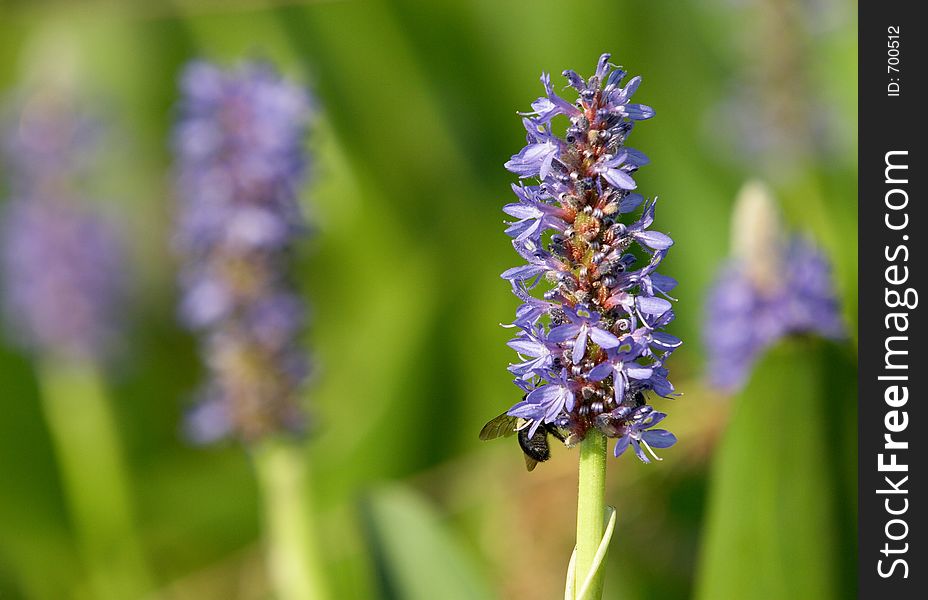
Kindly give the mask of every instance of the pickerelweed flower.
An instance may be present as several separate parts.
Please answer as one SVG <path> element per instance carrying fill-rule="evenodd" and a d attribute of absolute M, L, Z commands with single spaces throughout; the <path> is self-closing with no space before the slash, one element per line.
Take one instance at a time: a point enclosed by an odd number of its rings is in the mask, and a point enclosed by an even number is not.
<path fill-rule="evenodd" d="M 664 416 L 645 404 L 646 392 L 668 397 L 675 395 L 664 365 L 668 357 L 682 342 L 661 330 L 674 319 L 669 295 L 677 282 L 655 271 L 674 242 L 666 234 L 650 230 L 657 199 L 646 200 L 637 190 L 633 174 L 649 160 L 644 154 L 625 145 L 634 124 L 655 115 L 651 107 L 631 102 L 641 77 L 625 80 L 627 72 L 609 63 L 608 53 L 601 56 L 594 75 L 586 81 L 569 69 L 562 74 L 580 97 L 574 104 L 555 94 L 548 73 L 541 76 L 544 93 L 523 116 L 528 144 L 508 161 L 505 167 L 525 181 L 513 187 L 517 201 L 504 207 L 504 212 L 515 219 L 505 229 L 523 263 L 502 273 L 522 303 L 511 326 L 520 330 L 508 344 L 520 354 L 520 361 L 509 366 L 525 396 L 507 414 L 521 418 L 531 437 L 542 426 L 568 430 L 571 442 L 582 440 L 593 427 L 618 440 L 614 454 L 618 455 L 631 443 L 640 459 L 648 461 L 640 446 L 669 447 L 676 439 L 664 430 L 648 430 Z M 553 132 L 559 116 L 569 121 L 562 137 Z"/>
<path fill-rule="evenodd" d="M 131 279 L 127 257 L 128 244 L 120 225 L 91 200 L 99 193 L 95 188 L 111 168 L 100 134 L 112 124 L 96 110 L 83 108 L 81 78 L 60 55 L 74 49 L 56 40 L 51 49 L 38 42 L 37 57 L 51 56 L 53 66 L 41 60 L 29 66 L 31 83 L 11 103 L 0 146 L 10 197 L 0 211 L 0 271 L 5 322 L 15 341 L 31 354 L 38 385 L 38 397 L 61 477 L 61 490 L 75 532 L 88 595 L 101 599 L 138 598 L 152 594 L 153 584 L 137 534 L 124 456 L 104 377 L 107 363 L 131 348 L 125 343 Z"/>
<path fill-rule="evenodd" d="M 294 242 L 307 232 L 297 194 L 305 179 L 306 159 L 303 144 L 311 112 L 310 98 L 302 88 L 281 78 L 268 64 L 249 62 L 228 70 L 199 60 L 189 65 L 181 77 L 180 116 L 173 141 L 177 158 L 177 187 L 180 201 L 176 240 L 185 261 L 181 272 L 182 317 L 190 328 L 202 334 L 202 349 L 211 374 L 198 407 L 192 413 L 187 425 L 194 440 L 207 442 L 230 434 L 250 442 L 274 432 L 301 432 L 306 425 L 297 400 L 308 371 L 308 359 L 298 344 L 306 310 L 288 276 Z"/>
<path fill-rule="evenodd" d="M 614 451 L 615 456 L 620 456 L 631 445 L 637 457 L 643 462 L 647 463 L 651 462 L 644 449 L 654 458 L 660 460 L 654 452 L 652 448 L 666 448 L 672 446 L 676 441 L 675 435 L 665 430 L 654 427 L 667 417 L 665 413 L 655 411 L 649 406 L 645 405 L 633 409 L 626 406 L 621 406 L 610 413 L 606 413 L 599 416 L 600 427 L 609 431 L 619 438 Z"/>
<path fill-rule="evenodd" d="M 828 259 L 809 239 L 800 236 L 784 237 L 771 193 L 764 185 L 749 182 L 743 189 L 736 204 L 733 235 L 734 257 L 722 267 L 708 297 L 704 333 L 705 344 L 708 351 L 708 370 L 711 384 L 732 393 L 744 384 L 757 358 L 780 339 L 792 334 L 813 334 L 832 339 L 842 339 L 846 333 Z"/>
<path fill-rule="evenodd" d="M 12 197 L 3 208 L 0 231 L 3 303 L 6 325 L 16 341 L 26 349 L 42 355 L 99 362 L 112 352 L 123 324 L 127 278 L 124 243 L 113 223 L 84 202 L 83 180 L 94 160 L 94 121 L 61 96 L 39 89 L 17 104 L 16 114 L 4 129 L 3 161 Z"/>

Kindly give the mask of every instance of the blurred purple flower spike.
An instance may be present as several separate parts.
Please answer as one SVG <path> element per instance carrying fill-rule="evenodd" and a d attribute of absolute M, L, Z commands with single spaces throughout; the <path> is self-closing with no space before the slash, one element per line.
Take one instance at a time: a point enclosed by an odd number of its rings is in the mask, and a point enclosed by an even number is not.
<path fill-rule="evenodd" d="M 207 442 L 230 435 L 249 442 L 277 432 L 299 433 L 306 429 L 298 398 L 309 369 L 308 360 L 299 343 L 306 310 L 290 281 L 292 247 L 307 231 L 297 195 L 305 179 L 307 156 L 303 145 L 313 107 L 306 91 L 280 77 L 267 63 L 247 62 L 227 70 L 201 60 L 188 65 L 181 78 L 180 113 L 174 136 L 179 203 L 176 241 L 183 258 L 181 315 L 189 327 L 202 335 L 204 358 L 210 370 L 210 380 L 186 425 L 193 440 Z"/>
<path fill-rule="evenodd" d="M 735 256 L 722 267 L 707 299 L 707 309 L 703 335 L 708 353 L 708 371 L 710 382 L 723 390 L 734 392 L 744 385 L 756 360 L 768 348 L 784 337 L 795 334 L 814 334 L 830 339 L 841 339 L 847 335 L 828 259 L 810 240 L 800 236 L 784 237 L 772 194 L 764 185 L 755 182 L 746 184 L 739 195 L 733 221 L 733 248 Z"/>
<path fill-rule="evenodd" d="M 63 94 L 55 95 L 41 87 L 15 104 L 14 118 L 5 127 L 2 149 L 12 196 L 0 214 L 0 266 L 3 282 L 3 310 L 8 330 L 22 347 L 42 355 L 100 363 L 113 355 L 124 326 L 128 276 L 124 245 L 116 225 L 84 201 L 83 179 L 95 164 L 97 123 Z"/>

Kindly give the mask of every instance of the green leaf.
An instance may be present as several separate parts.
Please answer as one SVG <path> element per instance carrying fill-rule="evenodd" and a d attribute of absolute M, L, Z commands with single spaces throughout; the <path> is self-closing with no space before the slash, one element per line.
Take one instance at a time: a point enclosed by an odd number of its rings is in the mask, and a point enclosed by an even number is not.
<path fill-rule="evenodd" d="M 569 562 L 565 590 L 565 600 L 589 600 L 594 586 L 593 582 L 605 565 L 604 561 L 609 548 L 609 544 L 613 536 L 616 522 L 616 512 L 614 507 L 608 505 L 605 510 L 605 520 L 607 524 L 591 565 L 590 569 L 586 575 L 578 593 L 576 589 L 576 547 L 572 554 Z M 596 594 L 601 598 L 602 584 Z"/>
<path fill-rule="evenodd" d="M 405 600 L 484 600 L 493 596 L 471 558 L 455 541 L 441 522 L 434 508 L 412 490 L 399 487 L 391 487 L 377 491 L 368 497 L 363 507 L 367 531 L 375 565 L 382 583 L 382 597 L 387 598 L 401 598 Z"/>
<path fill-rule="evenodd" d="M 847 543 L 853 535 L 845 477 L 848 454 L 856 456 L 849 442 L 856 419 L 846 417 L 856 414 L 856 373 L 846 353 L 820 342 L 798 339 L 775 348 L 759 363 L 746 389 L 733 400 L 731 419 L 717 452 L 713 469 L 703 549 L 696 596 L 697 600 L 810 598 L 823 599 L 849 597 L 848 582 L 856 579 L 843 555 L 855 552 Z"/>

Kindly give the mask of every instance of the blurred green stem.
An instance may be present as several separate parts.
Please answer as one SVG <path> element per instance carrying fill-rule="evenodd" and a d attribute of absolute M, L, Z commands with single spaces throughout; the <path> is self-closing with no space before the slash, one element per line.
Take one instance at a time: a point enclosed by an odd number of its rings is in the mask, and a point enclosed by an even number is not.
<path fill-rule="evenodd" d="M 596 555 L 604 536 L 606 511 L 605 502 L 606 445 L 606 437 L 595 428 L 589 431 L 580 445 L 579 482 L 575 577 L 576 577 L 574 589 L 580 594 L 583 589 L 583 584 L 596 562 Z M 604 570 L 598 567 L 583 599 L 588 600 L 599 600 L 602 596 L 604 577 Z"/>
<path fill-rule="evenodd" d="M 313 527 L 313 509 L 309 502 L 310 496 L 306 488 L 307 472 L 304 449 L 300 445 L 280 439 L 271 439 L 256 445 L 253 453 L 258 480 L 261 489 L 265 531 L 267 538 L 267 565 L 277 600 L 325 600 L 329 598 L 319 553 L 315 544 L 315 531 Z"/>
<path fill-rule="evenodd" d="M 135 529 L 128 477 L 120 445 L 118 432 L 100 375 L 91 364 L 47 360 L 38 365 L 43 408 L 50 432 L 68 504 L 91 581 L 93 597 L 103 600 L 129 600 L 142 597 L 149 592 L 152 583 Z"/>

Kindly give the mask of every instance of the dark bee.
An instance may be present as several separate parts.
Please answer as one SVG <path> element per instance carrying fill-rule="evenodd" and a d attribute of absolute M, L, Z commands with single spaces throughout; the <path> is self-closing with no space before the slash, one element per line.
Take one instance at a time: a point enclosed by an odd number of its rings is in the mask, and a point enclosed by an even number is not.
<path fill-rule="evenodd" d="M 527 471 L 533 471 L 539 462 L 544 462 L 550 459 L 550 447 L 548 441 L 548 434 L 552 435 L 562 442 L 566 439 L 557 426 L 547 423 L 540 426 L 530 437 L 526 420 L 503 413 L 487 423 L 480 431 L 479 438 L 485 441 L 502 437 L 509 437 L 516 433 L 519 445 L 523 452 Z"/>

